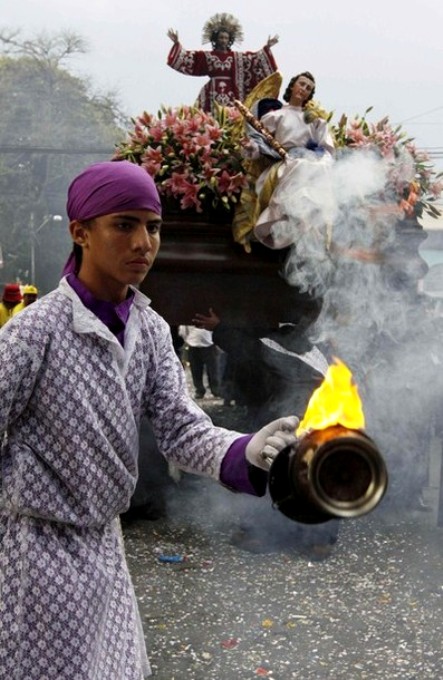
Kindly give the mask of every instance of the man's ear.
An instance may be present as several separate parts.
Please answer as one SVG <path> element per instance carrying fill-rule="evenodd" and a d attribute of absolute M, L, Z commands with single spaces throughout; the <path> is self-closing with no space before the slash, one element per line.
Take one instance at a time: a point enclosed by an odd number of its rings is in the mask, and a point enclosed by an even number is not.
<path fill-rule="evenodd" d="M 85 244 L 87 230 L 84 224 L 76 220 L 70 222 L 69 227 L 70 232 L 73 242 L 80 246 L 84 246 Z"/>

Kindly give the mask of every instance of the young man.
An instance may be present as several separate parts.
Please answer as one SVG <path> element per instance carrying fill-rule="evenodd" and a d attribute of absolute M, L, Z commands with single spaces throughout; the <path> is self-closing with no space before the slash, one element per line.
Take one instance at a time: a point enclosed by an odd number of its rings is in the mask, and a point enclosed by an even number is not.
<path fill-rule="evenodd" d="M 69 187 L 67 209 L 74 249 L 60 286 L 11 320 L 0 333 L 0 432 L 2 436 L 0 526 L 0 676 L 42 680 L 138 680 L 150 674 L 136 602 L 126 563 L 118 515 L 128 508 L 137 478 L 139 424 L 143 413 L 149 417 L 160 449 L 167 459 L 185 470 L 213 477 L 235 490 L 259 495 L 265 493 L 268 461 L 295 438 L 296 417 L 281 418 L 251 436 L 216 427 L 188 395 L 182 366 L 174 351 L 167 323 L 149 307 L 149 300 L 137 290 L 155 260 L 160 245 L 161 205 L 153 180 L 142 168 L 125 161 L 94 164 L 77 176 Z"/>

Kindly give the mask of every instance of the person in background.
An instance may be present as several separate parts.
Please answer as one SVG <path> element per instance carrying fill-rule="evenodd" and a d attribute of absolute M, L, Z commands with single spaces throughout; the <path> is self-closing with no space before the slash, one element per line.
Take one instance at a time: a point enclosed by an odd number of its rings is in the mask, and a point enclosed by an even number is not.
<path fill-rule="evenodd" d="M 240 402 L 247 407 L 248 426 L 254 428 L 267 421 L 282 405 L 297 414 L 303 415 L 312 392 L 322 381 L 328 365 L 327 359 L 319 349 L 314 347 L 309 338 L 309 327 L 318 314 L 318 307 L 307 313 L 296 324 L 288 323 L 267 327 L 234 327 L 225 322 L 211 307 L 206 314 L 198 313 L 194 315 L 193 322 L 202 329 L 212 332 L 213 342 L 223 351 L 234 366 L 232 372 Z M 293 352 L 293 356 L 283 352 Z"/>
<path fill-rule="evenodd" d="M 299 421 L 295 416 L 282 417 L 250 435 L 215 426 L 189 395 L 184 370 L 174 349 L 168 323 L 154 311 L 138 288 L 154 263 L 160 246 L 161 204 L 153 178 L 141 167 L 126 161 L 90 165 L 75 178 L 68 189 L 67 211 L 73 249 L 58 287 L 10 320 L 0 334 L 0 430 L 2 459 L 0 493 L 0 665 L 2 676 L 41 680 L 138 680 L 151 674 L 133 587 L 126 562 L 119 515 L 128 508 L 136 484 L 140 421 L 147 416 L 160 452 L 168 461 L 189 472 L 213 478 L 232 490 L 258 495 L 265 494 L 270 461 L 285 447 L 296 440 L 295 431 Z"/>
<path fill-rule="evenodd" d="M 195 105 L 208 112 L 213 111 L 215 103 L 221 106 L 234 106 L 234 99 L 242 101 L 260 81 L 278 70 L 271 48 L 278 42 L 278 36 L 269 37 L 265 46 L 257 52 L 235 52 L 231 49 L 234 43 L 241 43 L 243 39 L 243 31 L 237 19 L 231 14 L 219 13 L 209 19 L 203 29 L 203 42 L 212 44 L 212 51 L 194 50 L 185 50 L 179 42 L 178 32 L 170 28 L 167 33 L 173 44 L 168 56 L 167 63 L 173 69 L 186 75 L 197 76 L 207 76 L 211 79 L 203 86 Z"/>
<path fill-rule="evenodd" d="M 4 326 L 12 317 L 14 313 L 14 309 L 22 302 L 22 296 L 20 286 L 14 283 L 7 283 L 4 287 L 2 298 L 0 305 L 0 328 Z"/>
<path fill-rule="evenodd" d="M 206 390 L 204 382 L 204 377 L 205 371 L 212 395 L 217 398 L 220 394 L 220 382 L 219 373 L 218 350 L 213 341 L 211 332 L 194 326 L 180 325 L 178 332 L 185 342 L 187 349 L 187 356 L 190 366 L 193 383 L 195 390 L 195 399 L 201 399 L 205 396 Z"/>
<path fill-rule="evenodd" d="M 22 294 L 23 298 L 21 302 L 13 308 L 13 316 L 23 310 L 23 309 L 36 301 L 38 296 L 38 289 L 33 285 L 26 285 L 23 287 Z"/>

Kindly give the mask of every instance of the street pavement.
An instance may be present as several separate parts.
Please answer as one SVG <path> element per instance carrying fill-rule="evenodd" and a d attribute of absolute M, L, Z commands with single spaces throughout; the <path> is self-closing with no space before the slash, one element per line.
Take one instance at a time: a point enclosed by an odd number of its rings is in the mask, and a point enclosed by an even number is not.
<path fill-rule="evenodd" d="M 160 680 L 250 680 L 262 677 L 271 680 L 440 680 L 443 676 L 443 529 L 438 527 L 435 497 L 431 512 L 417 511 L 413 498 L 402 511 L 392 509 L 384 501 L 368 516 L 341 522 L 338 541 L 327 560 L 314 562 L 292 541 L 271 553 L 255 554 L 236 547 L 230 540 L 246 514 L 260 523 L 260 514 L 267 500 L 232 493 L 211 480 L 185 475 L 166 489 L 166 516 L 155 521 L 138 520 L 124 526 L 127 557 L 137 596 L 154 678 Z M 240 426 L 241 409 L 223 407 L 221 401 L 206 399 L 203 405 L 218 423 Z"/>

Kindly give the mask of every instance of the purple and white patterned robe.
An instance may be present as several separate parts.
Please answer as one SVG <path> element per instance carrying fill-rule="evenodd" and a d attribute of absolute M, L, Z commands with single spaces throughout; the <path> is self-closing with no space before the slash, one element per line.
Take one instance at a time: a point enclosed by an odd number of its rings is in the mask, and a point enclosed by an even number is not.
<path fill-rule="evenodd" d="M 58 288 L 27 308 L 0 331 L 0 431 L 2 435 L 0 527 L 0 678 L 23 680 L 139 680 L 150 673 L 135 597 L 126 563 L 118 515 L 128 508 L 137 478 L 138 426 L 142 412 L 149 415 L 159 446 L 169 460 L 181 468 L 219 479 L 221 460 L 239 434 L 216 427 L 188 396 L 183 369 L 173 349 L 167 323 L 149 307 L 149 300 L 136 290 L 125 334 L 125 349 L 94 314 L 85 307 L 65 279 Z"/>

